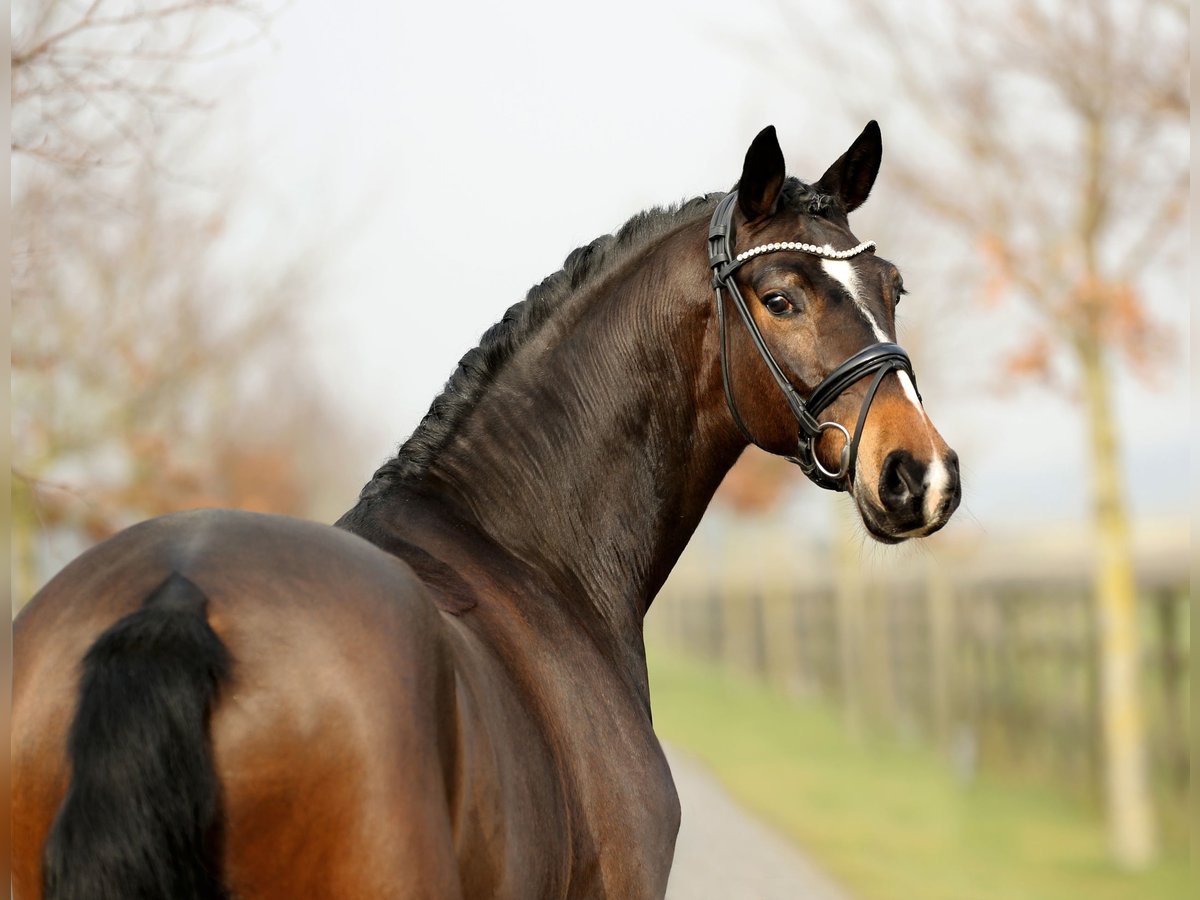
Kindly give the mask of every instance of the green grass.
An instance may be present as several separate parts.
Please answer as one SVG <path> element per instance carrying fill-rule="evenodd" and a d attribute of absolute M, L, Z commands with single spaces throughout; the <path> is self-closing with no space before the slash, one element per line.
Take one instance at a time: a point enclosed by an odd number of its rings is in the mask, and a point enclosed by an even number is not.
<path fill-rule="evenodd" d="M 958 784 L 945 764 L 928 751 L 878 739 L 857 742 L 849 737 L 834 714 L 822 706 L 790 700 L 760 685 L 652 647 L 650 669 L 655 726 L 661 737 L 702 760 L 744 806 L 797 842 L 859 900 L 1169 900 L 1193 896 L 1190 868 L 1182 850 L 1167 856 L 1149 870 L 1135 875 L 1119 871 L 1106 857 L 1103 826 L 1092 813 L 1067 796 L 1051 790 L 979 779 L 969 786 Z"/>

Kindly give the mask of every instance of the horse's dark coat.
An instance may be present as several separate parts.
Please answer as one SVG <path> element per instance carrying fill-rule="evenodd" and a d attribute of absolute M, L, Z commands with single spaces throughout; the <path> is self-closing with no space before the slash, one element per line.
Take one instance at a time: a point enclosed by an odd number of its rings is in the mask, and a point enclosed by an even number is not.
<path fill-rule="evenodd" d="M 128 529 L 71 563 L 28 605 L 14 625 L 13 759 L 14 891 L 18 900 L 40 897 L 44 877 L 61 898 L 164 895 L 245 898 L 655 898 L 665 891 L 679 815 L 678 799 L 651 724 L 641 620 L 724 476 L 745 446 L 724 401 L 705 243 L 714 194 L 671 209 L 642 213 L 617 233 L 576 251 L 468 353 L 425 419 L 334 528 L 280 517 L 211 510 L 171 515 Z M 890 329 L 899 282 L 894 266 L 874 256 L 857 261 L 858 297 L 804 253 L 751 260 L 738 275 L 774 353 L 800 386 L 809 390 L 845 358 L 876 339 L 862 310 Z M 864 200 L 878 165 L 879 131 L 872 125 L 813 187 L 786 179 L 773 131 L 759 136 L 742 172 L 740 246 L 785 239 L 853 246 L 845 214 Z M 923 413 L 890 377 L 878 393 L 860 451 L 854 497 L 869 528 L 885 537 L 925 505 L 917 496 L 879 499 L 885 460 L 906 454 L 906 478 L 949 452 Z M 761 446 L 783 454 L 795 448 L 795 423 L 742 331 L 731 336 L 731 370 L 739 410 Z M 858 399 L 851 390 L 826 413 L 851 427 Z M 940 528 L 958 499 L 946 493 L 921 528 Z M 760 301 L 784 291 L 796 314 L 770 316 Z"/>

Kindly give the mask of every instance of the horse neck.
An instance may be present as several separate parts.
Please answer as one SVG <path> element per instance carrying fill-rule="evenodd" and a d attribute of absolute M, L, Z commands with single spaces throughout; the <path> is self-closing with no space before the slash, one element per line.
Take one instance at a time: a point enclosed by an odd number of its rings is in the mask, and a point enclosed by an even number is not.
<path fill-rule="evenodd" d="M 707 286 L 703 223 L 696 222 L 665 237 L 612 272 L 577 291 L 515 352 L 423 476 L 424 486 L 452 493 L 495 543 L 545 575 L 573 617 L 592 614 L 616 635 L 640 641 L 642 617 L 700 520 L 710 498 L 741 449 L 722 400 L 714 318 Z"/>

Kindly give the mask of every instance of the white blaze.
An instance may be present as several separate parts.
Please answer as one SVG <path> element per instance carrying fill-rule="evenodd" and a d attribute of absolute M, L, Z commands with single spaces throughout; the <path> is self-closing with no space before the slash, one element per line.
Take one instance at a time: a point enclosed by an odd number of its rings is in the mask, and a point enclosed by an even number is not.
<path fill-rule="evenodd" d="M 870 326 L 877 341 L 885 342 L 890 339 L 879 325 L 863 298 L 859 289 L 858 279 L 851 263 L 846 260 L 838 260 L 822 259 L 822 266 L 826 273 L 832 278 L 842 284 Z"/>
<path fill-rule="evenodd" d="M 886 342 L 892 340 L 879 324 L 866 302 L 861 293 L 856 273 L 851 263 L 846 260 L 838 260 L 822 259 L 822 267 L 829 276 L 843 285 L 870 327 L 877 341 Z M 924 415 L 924 411 L 913 383 L 907 372 L 898 370 L 897 374 L 905 397 Z"/>
<path fill-rule="evenodd" d="M 914 384 L 908 372 L 901 370 L 897 370 L 897 374 L 903 391 L 907 398 L 916 406 L 923 409 Z"/>
<path fill-rule="evenodd" d="M 924 493 L 924 512 L 926 524 L 899 537 L 918 536 L 927 533 L 944 502 L 951 487 L 952 478 L 951 473 L 942 456 L 936 453 L 936 448 L 925 474 Z M 822 259 L 822 267 L 826 273 L 843 286 L 866 321 L 877 341 L 884 342 L 891 340 L 871 311 L 861 291 L 855 269 L 849 260 Z M 904 396 L 920 413 L 925 422 L 931 446 L 935 445 L 932 429 L 911 377 L 906 371 L 897 370 L 896 374 Z"/>

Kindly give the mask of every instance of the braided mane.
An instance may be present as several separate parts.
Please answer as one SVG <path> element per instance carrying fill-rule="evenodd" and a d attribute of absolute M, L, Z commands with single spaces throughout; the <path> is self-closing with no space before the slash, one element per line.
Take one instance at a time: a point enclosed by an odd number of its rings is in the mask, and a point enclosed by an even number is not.
<path fill-rule="evenodd" d="M 653 208 L 638 213 L 613 234 L 604 235 L 569 253 L 561 269 L 530 289 L 525 299 L 511 306 L 481 337 L 479 345 L 466 353 L 410 437 L 400 446 L 397 455 L 383 464 L 363 491 L 363 498 L 385 489 L 389 485 L 421 476 L 450 441 L 459 426 L 517 350 L 534 335 L 566 299 L 582 287 L 612 271 L 623 260 L 686 221 L 712 210 L 724 194 L 719 192 L 703 195 L 674 206 Z M 832 199 L 794 178 L 788 178 L 781 194 L 781 203 L 798 212 L 821 215 L 831 208 Z"/>

